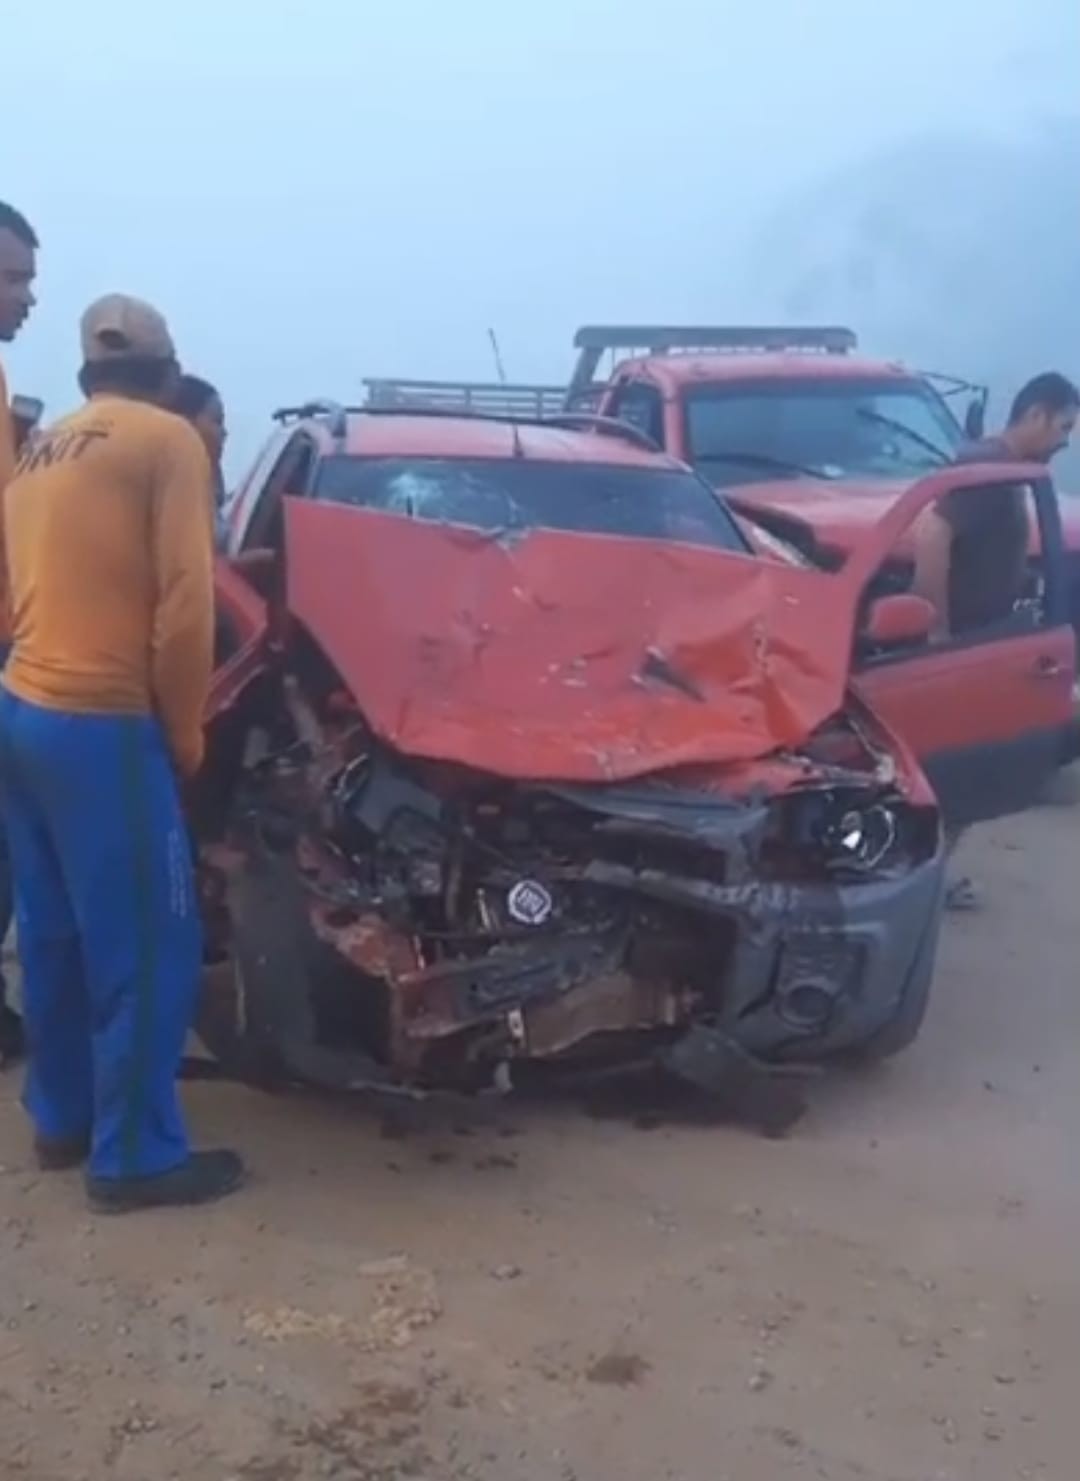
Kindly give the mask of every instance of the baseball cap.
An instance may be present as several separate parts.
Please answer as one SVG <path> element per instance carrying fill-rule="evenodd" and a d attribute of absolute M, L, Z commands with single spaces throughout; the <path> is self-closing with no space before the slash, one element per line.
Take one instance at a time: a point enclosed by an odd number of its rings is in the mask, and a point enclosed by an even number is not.
<path fill-rule="evenodd" d="M 88 307 L 81 320 L 81 339 L 83 358 L 86 363 L 96 363 L 121 358 L 137 358 L 167 361 L 176 359 L 175 347 L 164 317 L 148 303 L 128 295 L 110 294 L 97 300 Z"/>

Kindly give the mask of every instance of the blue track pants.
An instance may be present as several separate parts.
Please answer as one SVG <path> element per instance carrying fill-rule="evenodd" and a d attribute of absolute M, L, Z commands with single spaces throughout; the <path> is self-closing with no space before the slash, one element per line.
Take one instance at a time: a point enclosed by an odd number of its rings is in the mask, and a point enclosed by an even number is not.
<path fill-rule="evenodd" d="M 25 1102 L 38 1134 L 52 1139 L 92 1135 L 91 1173 L 104 1178 L 154 1175 L 185 1162 L 189 1149 L 177 1098 L 176 1075 L 195 1007 L 201 963 L 201 936 L 190 849 L 173 772 L 160 728 L 152 718 L 55 712 L 0 691 L 0 772 L 14 880 L 28 1053 Z"/>

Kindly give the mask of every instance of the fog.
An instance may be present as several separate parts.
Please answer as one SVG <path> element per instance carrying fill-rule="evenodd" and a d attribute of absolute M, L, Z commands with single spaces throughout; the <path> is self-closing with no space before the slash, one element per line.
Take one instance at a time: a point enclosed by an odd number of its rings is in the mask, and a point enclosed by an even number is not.
<path fill-rule="evenodd" d="M 789 318 L 851 321 L 868 348 L 927 369 L 955 372 L 991 386 L 991 422 L 1004 419 L 1013 392 L 1033 373 L 1052 368 L 1080 374 L 1080 119 L 1046 117 L 1004 133 L 953 130 L 882 148 L 787 203 L 761 234 L 750 275 Z M 1059 466 L 1065 482 L 1080 493 L 1080 452 L 1075 448 Z"/>
<path fill-rule="evenodd" d="M 1004 383 L 1051 362 L 1080 371 L 1080 244 L 1075 72 L 1080 50 L 1080 7 L 1075 0 L 918 0 L 880 10 L 859 0 L 777 0 L 746 8 L 719 0 L 543 0 L 459 0 L 453 5 L 316 0 L 304 7 L 246 0 L 195 0 L 160 13 L 134 0 L 47 0 L 5 17 L 1 194 L 29 214 L 42 237 L 40 306 L 10 355 L 12 386 L 45 397 L 52 415 L 75 400 L 77 314 L 98 293 L 120 289 L 149 297 L 169 315 L 185 364 L 222 386 L 233 427 L 232 471 L 255 447 L 274 404 L 320 394 L 356 398 L 363 374 L 492 376 L 487 326 L 496 327 L 510 378 L 564 378 L 572 329 L 583 320 L 842 318 L 884 350 Z"/>

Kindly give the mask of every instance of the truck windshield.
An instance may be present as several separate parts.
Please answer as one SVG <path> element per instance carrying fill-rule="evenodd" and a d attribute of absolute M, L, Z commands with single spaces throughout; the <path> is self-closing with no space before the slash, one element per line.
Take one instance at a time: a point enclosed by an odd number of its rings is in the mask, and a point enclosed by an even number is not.
<path fill-rule="evenodd" d="M 351 505 L 424 520 L 457 524 L 494 532 L 539 529 L 673 541 L 743 552 L 751 550 L 733 517 L 701 480 L 689 472 L 593 464 L 588 465 L 522 460 L 377 459 L 340 454 L 323 460 L 313 490 L 317 500 Z"/>
<path fill-rule="evenodd" d="M 793 379 L 716 384 L 694 388 L 686 398 L 686 425 L 689 457 L 711 483 L 725 487 L 812 474 L 824 479 L 873 478 L 914 479 L 952 459 L 963 440 L 963 432 L 935 390 L 918 380 Z"/>

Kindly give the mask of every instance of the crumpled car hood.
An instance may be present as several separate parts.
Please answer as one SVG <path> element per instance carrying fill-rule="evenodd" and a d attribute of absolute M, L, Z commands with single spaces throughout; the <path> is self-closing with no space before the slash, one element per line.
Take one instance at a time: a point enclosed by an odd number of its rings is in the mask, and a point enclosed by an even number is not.
<path fill-rule="evenodd" d="M 843 479 L 832 482 L 798 479 L 725 487 L 723 493 L 734 508 L 752 518 L 772 513 L 806 526 L 822 544 L 846 556 L 880 524 L 884 510 L 894 504 L 920 481 L 913 478 L 904 480 Z M 1059 503 L 1066 551 L 1080 551 L 1080 497 L 1063 495 Z M 910 558 L 914 548 L 910 530 L 901 537 L 893 555 Z M 1041 544 L 1038 526 L 1033 520 L 1030 549 L 1033 556 L 1040 554 Z"/>
<path fill-rule="evenodd" d="M 848 674 L 853 604 L 846 586 L 819 572 L 683 544 L 539 531 L 521 537 L 501 536 L 351 508 L 290 499 L 286 502 L 289 608 L 334 664 L 378 737 L 407 755 L 452 762 L 506 777 L 573 781 L 620 780 L 681 766 L 747 760 L 798 744 L 842 705 Z"/>
<path fill-rule="evenodd" d="M 723 492 L 735 509 L 752 519 L 760 517 L 764 524 L 772 514 L 788 524 L 804 526 L 823 547 L 844 558 L 878 525 L 884 512 L 913 486 L 916 480 L 840 480 L 833 482 L 808 479 L 791 479 L 725 488 Z"/>

